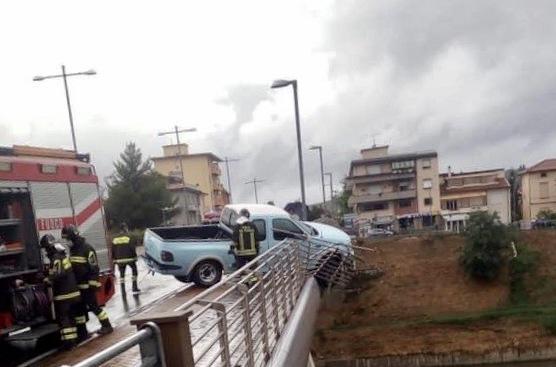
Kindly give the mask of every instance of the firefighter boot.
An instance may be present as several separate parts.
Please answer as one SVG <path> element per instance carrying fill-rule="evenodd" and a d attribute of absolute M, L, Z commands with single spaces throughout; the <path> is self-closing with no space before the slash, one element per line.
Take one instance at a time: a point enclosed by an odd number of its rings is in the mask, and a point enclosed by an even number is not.
<path fill-rule="evenodd" d="M 108 318 L 105 319 L 100 321 L 101 325 L 101 328 L 96 332 L 101 335 L 105 335 L 113 332 L 113 328 Z"/>
<path fill-rule="evenodd" d="M 138 287 L 137 280 L 133 280 L 132 285 L 132 291 L 134 294 L 139 293 L 141 292 L 139 288 Z"/>
<path fill-rule="evenodd" d="M 78 324 L 77 327 L 77 336 L 78 336 L 77 340 L 77 344 L 78 344 L 88 339 L 89 338 L 89 334 L 87 329 L 86 324 Z"/>

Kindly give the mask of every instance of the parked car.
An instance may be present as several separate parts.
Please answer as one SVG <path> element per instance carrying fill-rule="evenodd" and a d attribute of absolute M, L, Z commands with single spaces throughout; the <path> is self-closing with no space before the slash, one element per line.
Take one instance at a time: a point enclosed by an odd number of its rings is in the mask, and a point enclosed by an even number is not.
<path fill-rule="evenodd" d="M 300 236 L 306 236 L 326 241 L 334 245 L 351 248 L 351 239 L 346 233 L 334 227 L 320 223 L 301 222 L 291 218 L 287 212 L 275 206 L 255 204 L 235 204 L 226 206 L 221 213 L 220 222 L 215 225 L 171 227 L 163 227 L 147 229 L 144 236 L 145 258 L 148 267 L 155 272 L 172 275 L 177 279 L 184 282 L 194 282 L 199 286 L 208 287 L 220 281 L 222 274 L 232 272 L 235 268 L 235 259 L 230 250 L 232 244 L 231 235 L 233 227 L 241 209 L 246 208 L 251 214 L 251 220 L 257 228 L 259 233 L 264 234 L 264 239 L 260 241 L 260 252 L 266 251 L 281 241 L 289 237 Z"/>
<path fill-rule="evenodd" d="M 367 230 L 367 236 L 370 237 L 377 237 L 390 236 L 394 235 L 394 232 L 386 229 L 378 228 L 372 228 Z"/>

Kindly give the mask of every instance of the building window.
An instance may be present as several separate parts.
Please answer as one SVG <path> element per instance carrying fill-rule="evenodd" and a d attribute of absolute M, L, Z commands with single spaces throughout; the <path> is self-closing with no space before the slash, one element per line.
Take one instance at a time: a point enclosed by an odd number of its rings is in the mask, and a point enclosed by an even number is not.
<path fill-rule="evenodd" d="M 548 182 L 543 182 L 539 183 L 539 196 L 541 199 L 548 198 L 549 196 L 549 191 Z"/>
<path fill-rule="evenodd" d="M 412 205 L 412 200 L 410 199 L 406 199 L 404 200 L 399 200 L 398 204 L 399 208 L 404 208 L 411 207 Z"/>
<path fill-rule="evenodd" d="M 424 198 L 424 205 L 431 206 L 432 204 L 432 198 Z"/>
<path fill-rule="evenodd" d="M 57 167 L 56 165 L 42 164 L 41 167 L 41 172 L 47 174 L 56 174 L 57 172 Z"/>
<path fill-rule="evenodd" d="M 423 188 L 426 189 L 431 189 L 432 187 L 432 180 L 430 179 L 424 179 L 423 182 Z"/>
<path fill-rule="evenodd" d="M 408 191 L 410 188 L 410 182 L 400 182 L 399 185 L 399 191 Z"/>
<path fill-rule="evenodd" d="M 87 176 L 92 174 L 92 171 L 90 167 L 77 167 L 76 171 L 77 173 L 77 175 L 87 175 Z"/>
<path fill-rule="evenodd" d="M 457 200 L 442 200 L 441 202 L 442 210 L 456 210 L 458 209 Z"/>
<path fill-rule="evenodd" d="M 392 172 L 395 173 L 406 173 L 413 172 L 414 167 L 416 163 L 412 160 L 407 160 L 409 161 L 404 161 L 392 162 Z"/>
<path fill-rule="evenodd" d="M 377 203 L 363 203 L 358 205 L 359 209 L 362 211 L 367 211 L 384 210 L 388 209 L 388 203 L 386 202 L 381 202 Z"/>
<path fill-rule="evenodd" d="M 543 178 L 547 177 L 547 173 L 545 172 L 543 172 L 539 175 Z"/>
<path fill-rule="evenodd" d="M 425 169 L 427 169 L 431 167 L 431 159 L 423 159 L 422 163 L 422 167 Z"/>
<path fill-rule="evenodd" d="M 381 172 L 381 167 L 378 165 L 369 165 L 367 166 L 366 167 L 366 173 L 369 175 L 373 175 L 382 173 Z"/>
<path fill-rule="evenodd" d="M 5 172 L 10 172 L 11 170 L 11 163 L 9 162 L 0 162 L 0 171 Z"/>

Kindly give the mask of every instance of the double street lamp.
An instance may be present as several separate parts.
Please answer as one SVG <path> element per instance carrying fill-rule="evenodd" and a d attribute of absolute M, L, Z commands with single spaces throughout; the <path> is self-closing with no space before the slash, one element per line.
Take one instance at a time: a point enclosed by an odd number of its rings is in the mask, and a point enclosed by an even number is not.
<path fill-rule="evenodd" d="M 302 220 L 307 220 L 307 216 L 306 197 L 305 193 L 304 172 L 303 165 L 302 148 L 300 126 L 299 110 L 298 106 L 297 85 L 297 80 L 275 80 L 270 87 L 274 89 L 286 87 L 291 85 L 293 89 L 294 100 L 295 116 L 296 124 L 297 144 L 299 167 L 299 171 L 301 191 L 302 215 Z"/>
<path fill-rule="evenodd" d="M 55 75 L 41 76 L 35 76 L 32 81 L 42 81 L 46 79 L 63 78 L 65 90 L 67 105 L 69 116 L 72 137 L 73 147 L 74 151 L 77 152 L 77 149 L 75 133 L 73 119 L 71 107 L 68 87 L 67 82 L 67 77 L 82 75 L 96 75 L 96 71 L 92 69 L 83 72 L 71 73 L 66 73 L 65 66 L 63 65 L 61 66 L 62 74 Z"/>

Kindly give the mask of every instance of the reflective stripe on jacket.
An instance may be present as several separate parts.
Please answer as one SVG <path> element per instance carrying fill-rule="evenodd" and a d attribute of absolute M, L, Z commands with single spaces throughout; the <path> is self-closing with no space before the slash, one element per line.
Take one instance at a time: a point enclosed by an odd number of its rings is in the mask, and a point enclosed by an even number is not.
<path fill-rule="evenodd" d="M 137 261 L 136 246 L 132 238 L 128 234 L 124 233 L 113 238 L 112 243 L 113 245 L 112 250 L 114 263 L 119 264 L 125 264 L 135 262 Z"/>

